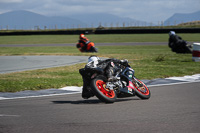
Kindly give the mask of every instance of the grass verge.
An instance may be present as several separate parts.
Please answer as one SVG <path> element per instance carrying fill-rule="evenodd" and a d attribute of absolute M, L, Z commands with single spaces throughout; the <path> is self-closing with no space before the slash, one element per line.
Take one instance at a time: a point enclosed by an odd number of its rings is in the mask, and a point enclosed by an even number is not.
<path fill-rule="evenodd" d="M 79 35 L 28 35 L 24 36 L 0 36 L 0 44 L 50 44 L 67 43 L 71 43 L 75 44 L 78 40 L 79 39 Z M 86 35 L 89 39 L 95 43 L 99 43 L 114 42 L 112 43 L 119 42 L 167 42 L 169 37 L 168 34 L 106 34 L 108 35 L 103 34 L 97 35 L 98 34 L 95 34 L 91 35 Z M 198 33 L 194 34 L 177 34 L 179 35 L 185 40 L 190 41 L 199 42 L 200 34 Z"/>
<path fill-rule="evenodd" d="M 192 54 L 177 54 L 172 52 L 167 46 L 159 45 L 152 45 L 150 46 L 99 46 L 99 51 L 96 55 L 101 57 L 105 57 L 121 59 L 128 59 L 131 65 L 135 71 L 135 75 L 140 79 L 147 79 L 164 78 L 174 76 L 179 76 L 190 75 L 200 73 L 200 63 L 194 62 L 192 60 Z M 58 88 L 66 86 L 82 86 L 82 80 L 81 76 L 78 71 L 80 68 L 84 67 L 85 63 L 77 64 L 77 65 L 61 67 L 45 69 L 29 71 L 19 72 L 7 74 L 0 74 L 0 92 L 14 92 L 26 90 L 36 90 L 54 88 Z M 1 55 L 13 54 L 11 55 L 57 55 L 82 55 L 89 56 L 93 54 L 83 54 L 73 47 L 25 47 L 21 48 L 3 47 L 0 50 Z"/>
<path fill-rule="evenodd" d="M 193 63 L 191 54 L 178 54 L 174 53 L 166 46 L 159 46 L 154 45 L 150 46 L 99 46 L 99 53 L 96 54 L 101 57 L 105 57 L 123 59 L 127 59 L 131 62 L 130 65 L 134 68 L 136 76 L 140 79 L 147 79 L 164 78 L 174 76 L 179 76 L 190 75 L 200 73 L 200 63 L 194 62 Z M 12 73 L 8 74 L 0 74 L 0 92 L 14 92 L 26 90 L 36 90 L 52 88 L 58 88 L 71 85 L 80 86 L 82 85 L 82 81 L 81 76 L 78 71 L 80 68 L 84 67 L 84 63 L 76 65 L 61 67 L 45 69 Z M 67 46 L 69 47 L 0 47 L 0 55 L 67 55 L 80 55 L 89 56 L 93 54 L 81 53 L 74 47 Z M 73 43 L 75 44 L 78 39 L 78 35 L 33 35 L 29 36 L 0 36 L 0 44 L 42 44 Z M 168 34 L 116 34 L 112 35 L 108 35 L 87 35 L 87 37 L 95 43 L 112 42 L 168 42 Z M 195 42 L 199 42 L 200 34 L 179 34 L 183 39 L 188 41 Z"/>

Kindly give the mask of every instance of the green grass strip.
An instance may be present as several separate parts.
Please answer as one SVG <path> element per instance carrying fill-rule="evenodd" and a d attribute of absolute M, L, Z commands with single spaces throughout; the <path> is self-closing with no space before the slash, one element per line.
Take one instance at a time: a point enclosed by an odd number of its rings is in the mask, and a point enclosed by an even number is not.
<path fill-rule="evenodd" d="M 99 51 L 96 55 L 101 57 L 105 57 L 121 59 L 129 59 L 131 67 L 135 70 L 135 75 L 140 79 L 147 79 L 164 78 L 174 76 L 178 76 L 191 75 L 195 74 L 200 73 L 200 62 L 192 62 L 192 54 L 177 54 L 171 51 L 171 49 L 167 47 L 169 46 L 157 45 L 146 46 L 99 46 Z M 19 72 L 7 74 L 0 74 L 0 92 L 14 92 L 26 90 L 36 90 L 54 88 L 58 88 L 66 86 L 82 86 L 82 79 L 80 74 L 78 70 L 83 67 L 84 67 L 85 63 L 77 64 L 77 65 L 61 67 L 45 69 L 29 71 Z M 26 47 L 20 48 L 4 47 L 0 48 L 0 53 L 4 55 L 10 54 L 17 55 L 76 55 L 80 55 L 89 56 L 93 54 L 83 54 L 78 51 L 75 47 Z"/>
<path fill-rule="evenodd" d="M 79 38 L 79 35 L 28 35 L 24 36 L 0 36 L 0 44 L 56 44 L 71 43 L 76 44 Z M 103 34 L 103 35 L 94 34 L 92 35 L 86 35 L 89 39 L 95 43 L 101 43 L 114 42 L 112 43 L 121 42 L 167 42 L 169 37 L 168 34 L 106 34 L 108 35 Z M 199 42 L 200 34 L 198 33 L 194 34 L 177 34 L 179 35 L 185 40 L 190 41 Z"/>

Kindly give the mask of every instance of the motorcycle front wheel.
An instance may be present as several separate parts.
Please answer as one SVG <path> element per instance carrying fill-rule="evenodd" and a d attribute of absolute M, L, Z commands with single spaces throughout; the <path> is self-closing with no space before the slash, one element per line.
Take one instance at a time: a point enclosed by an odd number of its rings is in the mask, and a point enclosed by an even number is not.
<path fill-rule="evenodd" d="M 107 79 L 103 76 L 100 76 L 96 77 L 96 78 L 92 80 L 91 85 L 91 87 L 93 91 L 96 96 L 97 97 L 103 102 L 108 103 L 112 103 L 116 101 L 117 96 L 114 90 L 112 90 L 108 88 L 106 88 L 106 83 Z"/>
<path fill-rule="evenodd" d="M 143 85 L 141 86 L 139 86 L 135 85 L 135 89 L 136 95 L 142 99 L 149 99 L 151 95 L 150 91 L 145 84 L 141 81 L 137 79 L 137 81 L 141 84 Z"/>

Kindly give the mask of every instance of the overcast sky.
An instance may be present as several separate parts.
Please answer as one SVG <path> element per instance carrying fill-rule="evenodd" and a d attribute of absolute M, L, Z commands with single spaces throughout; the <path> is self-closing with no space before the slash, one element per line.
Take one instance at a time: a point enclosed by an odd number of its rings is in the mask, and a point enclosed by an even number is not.
<path fill-rule="evenodd" d="M 130 18 L 144 21 L 149 22 L 153 22 L 164 21 L 175 13 L 192 13 L 200 10 L 200 0 L 0 0 L 0 13 L 16 10 L 26 10 L 45 15 L 52 16 L 69 16 L 75 14 L 99 13 L 108 13 L 123 17 L 130 17 Z"/>

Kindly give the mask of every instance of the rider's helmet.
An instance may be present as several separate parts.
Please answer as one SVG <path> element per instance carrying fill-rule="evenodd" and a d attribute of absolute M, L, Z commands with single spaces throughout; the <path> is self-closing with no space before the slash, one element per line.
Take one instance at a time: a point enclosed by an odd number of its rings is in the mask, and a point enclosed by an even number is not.
<path fill-rule="evenodd" d="M 86 36 L 84 34 L 80 34 L 80 39 L 84 38 Z"/>
<path fill-rule="evenodd" d="M 170 31 L 169 34 L 169 36 L 174 35 L 175 35 L 175 31 Z"/>
<path fill-rule="evenodd" d="M 92 61 L 99 61 L 100 59 L 100 58 L 94 55 L 90 56 L 88 59 L 88 63 Z"/>

